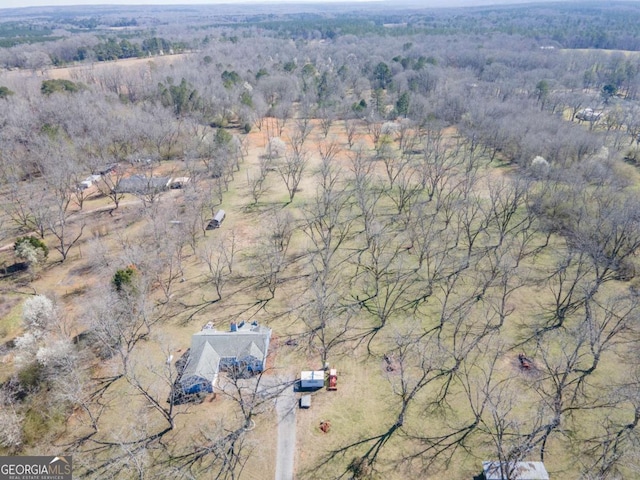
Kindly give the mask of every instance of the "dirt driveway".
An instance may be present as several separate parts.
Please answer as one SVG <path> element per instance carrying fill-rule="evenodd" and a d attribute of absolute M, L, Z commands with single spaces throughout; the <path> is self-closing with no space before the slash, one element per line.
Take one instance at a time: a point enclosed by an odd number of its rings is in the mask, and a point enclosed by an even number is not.
<path fill-rule="evenodd" d="M 296 445 L 296 399 L 293 386 L 288 386 L 276 399 L 276 410 L 278 417 L 278 429 L 277 452 L 275 480 L 294 480 L 294 465 Z"/>

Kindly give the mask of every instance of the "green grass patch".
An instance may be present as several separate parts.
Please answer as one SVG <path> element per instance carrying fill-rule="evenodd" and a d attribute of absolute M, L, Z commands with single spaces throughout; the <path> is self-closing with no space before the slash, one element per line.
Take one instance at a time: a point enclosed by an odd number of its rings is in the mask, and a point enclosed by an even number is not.
<path fill-rule="evenodd" d="M 25 412 L 25 416 L 23 424 L 23 444 L 30 445 L 38 444 L 45 437 L 63 427 L 66 417 L 62 409 L 58 408 L 50 408 L 46 405 L 40 405 L 41 398 L 36 398 L 32 403 L 29 409 Z"/>
<path fill-rule="evenodd" d="M 0 341 L 4 341 L 17 335 L 20 329 L 22 312 L 21 303 L 17 297 L 8 295 L 2 295 L 0 298 Z"/>

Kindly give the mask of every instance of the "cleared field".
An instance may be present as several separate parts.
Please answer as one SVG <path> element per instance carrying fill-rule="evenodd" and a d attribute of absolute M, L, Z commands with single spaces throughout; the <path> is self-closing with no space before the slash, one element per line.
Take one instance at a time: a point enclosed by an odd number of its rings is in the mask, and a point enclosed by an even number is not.
<path fill-rule="evenodd" d="M 74 80 L 84 77 L 89 73 L 99 75 L 114 69 L 133 70 L 137 71 L 143 68 L 149 68 L 149 64 L 164 65 L 170 65 L 173 63 L 189 57 L 190 53 L 158 56 L 143 58 L 134 58 L 122 59 L 114 61 L 96 62 L 89 64 L 81 64 L 63 67 L 52 67 L 34 70 L 24 70 L 20 69 L 10 70 L 0 70 L 0 80 L 4 80 L 15 81 L 21 79 L 33 77 L 41 78 L 43 80 L 51 79 Z"/>

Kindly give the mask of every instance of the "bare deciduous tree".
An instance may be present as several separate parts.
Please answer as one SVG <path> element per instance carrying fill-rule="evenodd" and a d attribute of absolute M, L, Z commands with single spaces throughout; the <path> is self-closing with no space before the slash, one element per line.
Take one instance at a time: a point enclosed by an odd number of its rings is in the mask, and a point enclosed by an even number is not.
<path fill-rule="evenodd" d="M 276 164 L 276 170 L 284 182 L 289 196 L 289 202 L 292 202 L 298 189 L 304 171 L 307 164 L 307 153 L 303 151 L 285 154 L 284 160 Z"/>
<path fill-rule="evenodd" d="M 228 282 L 233 271 L 233 263 L 235 255 L 236 246 L 235 241 L 235 235 L 232 231 L 231 234 L 215 241 L 204 246 L 201 258 L 208 268 L 208 280 L 214 287 L 218 298 L 213 301 L 220 301 L 223 297 L 223 291 L 226 284 Z"/>

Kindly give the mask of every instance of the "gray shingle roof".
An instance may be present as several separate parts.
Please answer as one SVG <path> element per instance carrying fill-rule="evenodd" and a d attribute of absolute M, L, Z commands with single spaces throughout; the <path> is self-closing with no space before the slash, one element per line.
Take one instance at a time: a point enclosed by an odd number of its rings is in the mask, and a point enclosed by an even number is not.
<path fill-rule="evenodd" d="M 267 335 L 270 330 L 264 327 L 256 327 L 260 330 L 247 330 L 241 329 L 235 332 L 225 332 L 212 329 L 206 329 L 197 333 L 192 336 L 192 351 L 198 349 L 203 343 L 207 343 L 212 346 L 217 353 L 222 357 L 234 357 L 239 358 L 253 351 L 259 354 L 256 358 L 264 358 L 268 342 Z M 256 347 L 252 349 L 252 344 Z"/>
<path fill-rule="evenodd" d="M 155 191 L 161 191 L 166 189 L 170 181 L 170 177 L 147 177 L 143 175 L 133 175 L 129 177 L 121 179 L 115 188 L 116 191 L 122 193 L 128 193 L 143 194 Z"/>
<path fill-rule="evenodd" d="M 189 360 L 182 374 L 184 380 L 194 376 L 201 377 L 213 382 L 218 374 L 221 359 L 230 358 L 241 360 L 250 356 L 262 362 L 266 359 L 271 332 L 270 328 L 254 325 L 248 325 L 233 332 L 219 331 L 212 329 L 205 329 L 193 335 L 192 340 Z"/>
<path fill-rule="evenodd" d="M 528 462 L 530 461 L 510 462 L 483 461 L 483 469 L 486 480 L 501 480 L 506 477 L 507 470 L 509 471 L 511 478 L 519 480 L 549 480 L 549 476 L 542 462 Z"/>
<path fill-rule="evenodd" d="M 192 346 L 190 353 L 189 360 L 182 374 L 183 379 L 195 376 L 204 378 L 212 382 L 214 381 L 219 369 L 220 355 L 215 351 L 211 345 L 205 342 L 201 344 L 195 351 Z"/>

